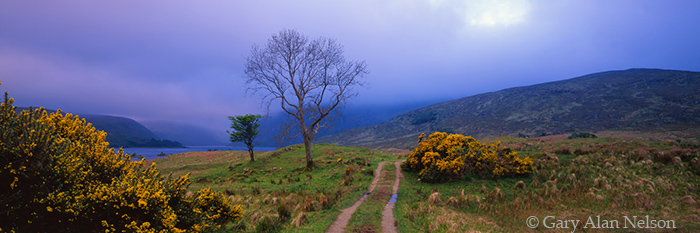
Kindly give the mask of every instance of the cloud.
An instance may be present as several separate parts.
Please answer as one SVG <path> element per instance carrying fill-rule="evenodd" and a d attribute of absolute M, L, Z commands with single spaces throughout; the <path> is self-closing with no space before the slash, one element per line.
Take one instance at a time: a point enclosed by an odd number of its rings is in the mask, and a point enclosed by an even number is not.
<path fill-rule="evenodd" d="M 139 119 L 176 119 L 182 121 L 188 120 L 200 125 L 208 125 L 201 122 L 217 121 L 225 122 L 227 115 L 258 111 L 253 101 L 245 102 L 228 101 L 216 95 L 216 91 L 212 92 L 207 90 L 208 85 L 166 83 L 130 76 L 111 69 L 86 65 L 82 63 L 62 58 L 24 52 L 10 49 L 5 47 L 0 55 L 0 64 L 6 76 L 1 87 L 10 92 L 15 99 L 18 106 L 43 106 L 54 109 L 64 109 L 64 111 L 93 114 L 106 114 L 127 116 Z M 223 86 L 240 84 L 234 81 L 218 83 Z"/>
<path fill-rule="evenodd" d="M 375 103 L 384 104 L 446 100 L 512 87 L 564 79 L 595 72 L 637 67 L 698 70 L 700 26 L 697 12 L 700 2 L 669 2 L 626 0 L 617 1 L 523 0 L 496 0 L 350 1 L 123 1 L 113 2 L 70 0 L 37 4 L 24 1 L 0 1 L 0 66 L 3 84 L 0 88 L 10 90 L 20 103 L 85 112 L 106 113 L 145 119 L 176 119 L 211 123 L 212 127 L 227 127 L 226 115 L 262 112 L 258 97 L 246 97 L 243 76 L 244 60 L 253 44 L 264 44 L 271 35 L 285 28 L 295 29 L 311 37 L 324 36 L 334 38 L 344 46 L 346 58 L 366 61 L 370 72 L 366 87 L 357 88 L 360 96 L 353 104 Z"/>

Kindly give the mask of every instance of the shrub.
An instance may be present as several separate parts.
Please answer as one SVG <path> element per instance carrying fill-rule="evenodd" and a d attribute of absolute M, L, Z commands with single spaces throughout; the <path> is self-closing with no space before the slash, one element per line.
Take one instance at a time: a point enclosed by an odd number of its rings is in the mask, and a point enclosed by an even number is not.
<path fill-rule="evenodd" d="M 554 150 L 554 153 L 566 155 L 570 155 L 572 154 L 571 150 L 567 147 L 566 146 L 563 146 L 559 147 L 560 148 Z"/>
<path fill-rule="evenodd" d="M 280 222 L 286 222 L 291 216 L 291 211 L 289 207 L 286 203 L 282 202 L 281 201 L 278 205 L 278 215 Z"/>
<path fill-rule="evenodd" d="M 436 119 L 436 113 L 435 113 L 431 111 L 426 111 L 417 114 L 413 116 L 413 120 L 412 118 L 411 123 L 413 125 L 418 125 L 432 121 Z"/>
<path fill-rule="evenodd" d="M 700 159 L 697 157 L 696 157 L 689 161 L 689 170 L 693 172 L 694 174 L 699 175 L 700 175 Z"/>
<path fill-rule="evenodd" d="M 464 148 L 466 156 L 465 158 L 466 162 L 468 168 L 472 168 L 473 172 L 482 177 L 486 177 L 491 176 L 492 178 L 505 177 L 512 177 L 528 175 L 532 172 L 532 168 L 533 162 L 529 157 L 521 158 L 517 156 L 517 153 L 505 147 L 501 147 L 500 142 L 495 144 L 476 144 L 480 147 Z"/>
<path fill-rule="evenodd" d="M 522 159 L 518 157 L 516 153 L 507 148 L 500 146 L 500 143 L 494 144 L 482 144 L 471 136 L 465 136 L 457 134 L 449 134 L 441 132 L 437 132 L 430 135 L 427 140 L 423 140 L 424 134 L 419 137 L 419 145 L 408 155 L 408 159 L 401 165 L 403 170 L 408 171 L 417 172 L 421 181 L 433 183 L 438 182 L 443 182 L 462 179 L 466 173 L 474 173 L 484 177 L 490 176 L 494 178 L 506 176 L 512 176 L 527 175 L 531 173 L 532 169 L 532 160 L 528 157 Z"/>
<path fill-rule="evenodd" d="M 256 232 L 278 232 L 279 230 L 280 224 L 279 220 L 273 218 L 269 216 L 263 216 L 256 224 Z"/>
<path fill-rule="evenodd" d="M 452 127 L 441 127 L 436 130 L 439 132 L 444 132 L 450 134 L 454 133 L 456 130 Z"/>
<path fill-rule="evenodd" d="M 423 141 L 424 135 L 423 133 L 419 139 L 419 146 L 413 150 L 409 155 L 407 161 L 402 164 L 402 170 L 418 172 L 420 179 L 425 182 L 443 182 L 463 178 L 465 163 L 464 158 L 459 149 L 465 147 L 471 147 L 470 144 L 479 143 L 474 138 L 456 134 L 447 135 L 446 133 L 437 132 L 430 135 L 428 139 Z"/>
<path fill-rule="evenodd" d="M 574 133 L 570 135 L 567 139 L 585 138 L 597 138 L 597 136 L 596 135 L 584 132 L 579 132 L 581 133 Z"/>
<path fill-rule="evenodd" d="M 163 177 L 154 164 L 147 168 L 143 167 L 143 160 L 131 163 L 129 155 L 120 150 L 108 149 L 109 143 L 105 141 L 106 133 L 97 130 L 84 120 L 70 114 L 63 115 L 60 110 L 50 115 L 42 108 L 17 113 L 6 93 L 4 102 L 0 106 L 0 187 L 0 229 L 5 231 L 28 232 L 95 232 L 100 231 L 151 232 L 198 232 L 215 230 L 225 223 L 239 219 L 242 213 L 241 207 L 232 205 L 230 201 L 221 194 L 205 188 L 188 197 L 189 175 L 177 178 Z"/>

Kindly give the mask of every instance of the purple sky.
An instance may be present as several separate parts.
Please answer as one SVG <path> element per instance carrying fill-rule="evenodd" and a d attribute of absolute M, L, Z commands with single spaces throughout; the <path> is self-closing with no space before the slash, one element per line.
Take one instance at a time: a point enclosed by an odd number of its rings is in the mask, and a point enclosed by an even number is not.
<path fill-rule="evenodd" d="M 700 71 L 700 1 L 618 0 L 430 0 L 275 1 L 168 1 L 0 1 L 0 92 L 9 91 L 17 106 L 39 106 L 73 112 L 117 115 L 131 117 L 137 120 L 164 120 L 188 122 L 224 131 L 229 125 L 226 116 L 251 113 L 264 113 L 258 96 L 246 96 L 243 75 L 244 60 L 253 44 L 264 44 L 270 36 L 285 28 L 294 29 L 313 38 L 322 36 L 334 38 L 344 46 L 346 58 L 366 61 L 371 72 L 353 104 L 388 104 L 405 102 L 449 100 L 507 88 L 570 78 L 596 72 L 634 68 L 656 68 Z"/>

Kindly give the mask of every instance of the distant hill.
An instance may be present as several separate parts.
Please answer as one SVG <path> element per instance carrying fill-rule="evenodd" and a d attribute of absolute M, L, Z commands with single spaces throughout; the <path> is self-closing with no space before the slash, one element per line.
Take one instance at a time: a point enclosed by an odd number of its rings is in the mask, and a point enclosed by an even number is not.
<path fill-rule="evenodd" d="M 225 135 L 225 129 L 221 129 L 221 133 L 217 134 L 207 129 L 197 126 L 188 124 L 165 121 L 143 121 L 142 123 L 146 128 L 150 129 L 153 133 L 161 138 L 166 138 L 178 141 L 187 146 L 204 146 L 225 145 L 229 143 L 224 140 L 228 138 L 223 138 L 219 135 Z"/>
<path fill-rule="evenodd" d="M 413 103 L 405 103 L 393 105 L 357 105 L 349 104 L 347 107 L 338 109 L 342 116 L 333 122 L 333 127 L 320 131 L 317 137 L 318 138 L 340 132 L 347 129 L 366 126 L 380 123 L 388 120 L 402 113 L 421 107 L 429 105 L 429 102 L 417 102 Z M 275 147 L 303 143 L 301 137 L 289 140 L 279 145 L 275 138 L 275 135 L 287 118 L 288 114 L 281 112 L 268 115 L 261 120 L 260 133 L 257 140 L 263 146 Z M 242 143 L 232 144 L 242 146 Z"/>
<path fill-rule="evenodd" d="M 93 125 L 97 130 L 105 131 L 107 134 L 106 141 L 110 142 L 110 147 L 184 147 L 180 142 L 168 140 L 160 140 L 158 136 L 142 125 L 134 120 L 129 118 L 123 117 L 103 115 L 85 114 L 77 114 L 77 115 Z M 29 108 L 23 107 L 18 107 L 17 111 L 27 110 Z M 57 110 L 51 110 L 47 109 L 48 112 L 54 112 Z"/>
<path fill-rule="evenodd" d="M 420 133 L 430 133 L 436 131 L 443 131 L 475 136 L 479 138 L 497 136 L 537 136 L 585 131 L 618 130 L 661 130 L 670 128 L 693 129 L 700 129 L 700 73 L 696 72 L 651 69 L 632 69 L 628 70 L 597 73 L 571 79 L 486 93 L 436 104 L 421 108 L 402 114 L 382 123 L 370 126 L 346 130 L 337 134 L 321 138 L 316 142 L 327 142 L 343 145 L 375 147 L 392 147 L 401 148 L 414 145 Z"/>

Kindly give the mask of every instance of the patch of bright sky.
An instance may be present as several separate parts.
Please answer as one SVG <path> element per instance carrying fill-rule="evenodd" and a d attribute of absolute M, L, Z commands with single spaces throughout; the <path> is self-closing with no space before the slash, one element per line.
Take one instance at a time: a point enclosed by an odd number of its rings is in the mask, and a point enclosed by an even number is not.
<path fill-rule="evenodd" d="M 448 7 L 453 9 L 455 13 L 461 16 L 467 25 L 476 26 L 508 26 L 518 24 L 525 21 L 531 9 L 531 3 L 527 0 L 471 0 L 467 1 L 463 0 L 428 0 L 433 8 L 439 8 Z"/>

